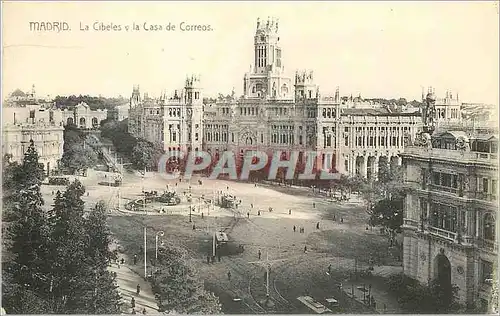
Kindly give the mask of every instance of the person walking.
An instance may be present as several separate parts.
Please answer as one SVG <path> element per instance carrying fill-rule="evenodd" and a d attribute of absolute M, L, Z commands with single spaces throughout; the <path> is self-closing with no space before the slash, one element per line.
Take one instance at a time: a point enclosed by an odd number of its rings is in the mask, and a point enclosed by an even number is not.
<path fill-rule="evenodd" d="M 343 217 L 341 217 L 341 221 L 339 222 L 343 223 L 344 219 L 343 221 Z"/>
<path fill-rule="evenodd" d="M 292 212 L 290 208 L 289 210 L 289 215 L 291 215 L 291 211 Z"/>
<path fill-rule="evenodd" d="M 131 314 L 136 314 L 135 308 L 133 308 Z"/>
<path fill-rule="evenodd" d="M 137 284 L 136 291 L 137 295 L 141 294 L 140 293 L 140 291 L 141 289 L 139 284 Z"/>
<path fill-rule="evenodd" d="M 231 278 L 231 272 L 229 271 L 227 273 L 228 279 L 230 282 Z"/>
<path fill-rule="evenodd" d="M 144 316 L 147 312 L 145 307 L 142 312 L 142 313 Z"/>
<path fill-rule="evenodd" d="M 307 253 L 307 246 L 304 246 L 304 253 Z"/>
<path fill-rule="evenodd" d="M 320 223 L 318 222 L 316 226 L 316 229 L 319 229 L 320 227 Z"/>
<path fill-rule="evenodd" d="M 135 298 L 132 297 L 131 302 L 131 306 L 134 310 L 135 306 Z"/>
<path fill-rule="evenodd" d="M 293 228 L 294 234 L 296 231 L 296 226 L 294 224 Z"/>
<path fill-rule="evenodd" d="M 250 213 L 248 211 L 247 214 L 247 218 L 249 218 Z"/>
<path fill-rule="evenodd" d="M 333 265 L 329 264 L 328 269 L 328 274 L 330 275 L 331 274 L 332 266 Z"/>
<path fill-rule="evenodd" d="M 134 265 L 138 264 L 137 263 L 137 256 L 135 253 L 134 257 L 133 261 L 134 259 Z"/>
<path fill-rule="evenodd" d="M 260 261 L 261 257 L 261 251 L 259 248 L 258 253 L 258 258 Z"/>
<path fill-rule="evenodd" d="M 314 201 L 313 203 L 313 208 L 317 207 L 316 206 L 316 203 Z"/>
<path fill-rule="evenodd" d="M 253 208 L 253 203 L 251 203 L 251 208 Z"/>

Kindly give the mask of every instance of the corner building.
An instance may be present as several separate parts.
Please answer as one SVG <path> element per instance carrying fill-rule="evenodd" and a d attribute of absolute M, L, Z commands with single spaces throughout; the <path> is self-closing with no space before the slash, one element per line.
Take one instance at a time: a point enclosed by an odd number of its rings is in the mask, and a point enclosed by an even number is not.
<path fill-rule="evenodd" d="M 436 132 L 424 142 L 416 141 L 406 147 L 403 156 L 406 184 L 409 190 L 405 200 L 403 234 L 404 234 L 403 263 L 404 273 L 424 284 L 436 279 L 449 285 L 453 284 L 458 286 L 458 297 L 461 303 L 487 310 L 491 304 L 494 273 L 498 266 L 498 199 L 498 130 L 486 128 L 476 128 L 459 130 L 442 130 Z"/>

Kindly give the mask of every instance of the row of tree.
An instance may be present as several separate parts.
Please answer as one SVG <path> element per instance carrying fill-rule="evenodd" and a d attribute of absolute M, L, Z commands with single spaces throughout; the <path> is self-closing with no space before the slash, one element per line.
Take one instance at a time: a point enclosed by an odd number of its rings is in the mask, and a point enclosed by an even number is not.
<path fill-rule="evenodd" d="M 101 136 L 110 139 L 118 152 L 129 159 L 135 169 L 140 170 L 148 169 L 149 170 L 156 170 L 158 166 L 158 161 L 164 153 L 164 149 L 160 145 L 141 139 L 137 139 L 128 132 L 128 120 L 124 120 L 119 122 L 115 121 L 110 121 L 103 124 L 101 128 Z"/>
<path fill-rule="evenodd" d="M 94 97 L 96 96 L 82 95 L 76 96 L 75 94 L 70 96 L 57 96 L 53 99 L 56 104 L 56 107 L 62 109 L 71 108 L 82 102 L 86 103 L 92 110 L 103 109 L 112 109 L 123 104 L 127 101 L 122 97 L 116 98 Z"/>
<path fill-rule="evenodd" d="M 38 161 L 38 155 L 32 140 L 21 164 L 14 163 L 4 167 L 4 176 L 3 188 L 4 200 L 3 225 L 8 227 L 3 236 L 4 248 L 9 254 L 2 265 L 3 306 L 8 313 L 19 314 L 112 314 L 119 313 L 120 301 L 114 277 L 107 269 L 110 262 L 117 257 L 109 249 L 111 241 L 110 233 L 106 225 L 106 211 L 103 203 L 98 203 L 91 212 L 86 212 L 82 199 L 85 189 L 78 180 L 70 184 L 64 192 L 57 192 L 52 209 L 46 210 L 41 192 L 41 184 L 43 177 L 43 167 Z"/>
<path fill-rule="evenodd" d="M 64 141 L 63 154 L 61 161 L 62 166 L 72 174 L 80 170 L 84 170 L 95 166 L 98 161 L 98 157 L 94 150 L 89 146 L 85 146 L 84 139 L 84 135 L 81 134 L 75 125 L 66 125 L 64 132 Z"/>

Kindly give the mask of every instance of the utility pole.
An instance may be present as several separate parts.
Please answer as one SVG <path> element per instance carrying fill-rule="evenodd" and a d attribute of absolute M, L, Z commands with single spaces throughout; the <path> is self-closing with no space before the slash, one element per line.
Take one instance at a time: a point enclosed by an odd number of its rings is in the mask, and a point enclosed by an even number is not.
<path fill-rule="evenodd" d="M 263 262 L 261 261 L 248 262 L 252 264 L 265 265 L 266 273 L 266 298 L 264 302 L 268 308 L 274 306 L 274 303 L 270 300 L 269 285 L 269 281 L 270 269 L 272 265 L 272 264 L 285 261 L 288 259 L 281 259 L 269 260 L 268 251 L 266 248 L 266 261 Z"/>
<path fill-rule="evenodd" d="M 144 276 L 147 280 L 147 232 L 146 221 L 145 223 L 146 216 L 144 216 L 144 265 Z M 146 172 L 146 168 L 144 168 L 144 172 L 142 180 L 143 201 L 143 210 L 145 215 L 147 215 L 146 204 L 146 193 L 144 187 L 144 180 Z"/>

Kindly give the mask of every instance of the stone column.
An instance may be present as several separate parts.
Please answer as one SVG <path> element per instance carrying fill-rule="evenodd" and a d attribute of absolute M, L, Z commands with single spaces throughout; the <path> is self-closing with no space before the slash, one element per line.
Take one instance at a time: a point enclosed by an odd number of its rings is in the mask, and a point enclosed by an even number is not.
<path fill-rule="evenodd" d="M 380 156 L 379 155 L 375 155 L 373 161 L 372 174 L 372 178 L 375 182 L 376 181 L 378 180 L 378 176 L 379 160 Z"/>
<path fill-rule="evenodd" d="M 360 166 L 360 175 L 364 177 L 365 179 L 367 176 L 367 169 L 368 157 L 365 155 L 364 155 L 360 157 L 362 157 L 362 162 Z"/>

